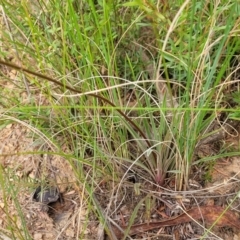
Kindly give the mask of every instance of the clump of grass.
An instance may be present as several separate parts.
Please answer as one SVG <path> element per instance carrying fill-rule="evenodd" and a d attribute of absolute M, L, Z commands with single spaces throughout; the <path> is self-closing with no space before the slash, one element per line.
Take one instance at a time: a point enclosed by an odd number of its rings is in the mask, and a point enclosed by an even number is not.
<path fill-rule="evenodd" d="M 236 35 L 239 13 L 235 11 L 237 3 L 220 2 L 216 4 L 200 1 L 174 1 L 172 5 L 139 0 L 126 3 L 119 1 L 111 2 L 100 1 L 97 5 L 93 0 L 78 5 L 77 1 L 51 2 L 38 1 L 29 5 L 26 1 L 15 3 L 4 1 L 3 14 L 6 27 L 1 40 L 7 48 L 2 48 L 0 53 L 3 58 L 13 57 L 22 66 L 32 71 L 35 76 L 23 71 L 26 81 L 7 79 L 28 92 L 29 102 L 18 101 L 15 95 L 10 100 L 0 99 L 9 115 L 27 122 L 43 133 L 50 141 L 55 143 L 58 153 L 62 154 L 61 145 L 66 142 L 72 151 L 68 160 L 72 165 L 72 159 L 77 159 L 76 180 L 83 184 L 93 203 L 97 203 L 93 195 L 96 183 L 106 176 L 119 183 L 136 166 L 144 170 L 145 174 L 151 177 L 152 182 L 163 187 L 166 177 L 175 178 L 175 190 L 187 190 L 189 175 L 196 147 L 213 121 L 218 117 L 218 111 L 222 106 L 222 93 L 227 82 L 221 82 L 228 77 L 227 72 L 232 57 L 239 49 L 239 42 Z M 150 63 L 142 62 L 141 55 L 128 39 L 140 38 L 137 33 L 146 25 L 152 28 L 156 46 L 149 46 Z M 164 73 L 166 85 L 178 103 L 178 107 L 170 107 L 159 98 L 157 87 L 160 73 Z M 47 100 L 48 105 L 36 105 L 33 96 L 40 91 Z M 124 100 L 124 91 L 132 91 L 136 99 L 133 105 L 129 104 L 130 99 Z M 147 70 L 147 65 L 156 63 L 151 79 L 147 81 L 147 74 L 141 74 Z M 141 49 L 146 53 L 148 49 L 148 42 Z M 17 54 L 8 54 L 8 49 L 14 49 Z M 90 169 L 91 177 L 85 170 L 86 165 Z M 39 78 L 39 71 L 48 81 Z M 128 171 L 121 169 L 121 165 L 127 166 Z M 48 82 L 52 79 L 58 79 L 54 82 Z M 100 216 L 103 223 L 105 216 Z M 127 49 L 127 55 L 122 54 Z M 129 151 L 131 147 L 135 151 Z M 100 209 L 97 214 L 101 215 Z"/>

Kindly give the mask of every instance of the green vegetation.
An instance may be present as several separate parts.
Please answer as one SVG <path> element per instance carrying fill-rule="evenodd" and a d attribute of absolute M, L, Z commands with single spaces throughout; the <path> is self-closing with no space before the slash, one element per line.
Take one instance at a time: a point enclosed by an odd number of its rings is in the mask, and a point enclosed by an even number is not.
<path fill-rule="evenodd" d="M 26 123 L 31 130 L 35 141 L 46 141 L 54 146 L 52 154 L 64 156 L 74 168 L 76 177 L 75 182 L 84 187 L 86 196 L 90 198 L 89 211 L 95 210 L 100 221 L 105 222 L 105 218 L 100 208 L 92 208 L 98 204 L 93 194 L 99 182 L 105 179 L 111 179 L 119 190 L 132 170 L 141 178 L 146 179 L 157 186 L 164 186 L 166 178 L 175 180 L 175 190 L 187 190 L 190 171 L 193 164 L 215 160 L 226 153 L 200 159 L 197 163 L 193 162 L 196 148 L 202 139 L 212 134 L 208 129 L 212 122 L 222 114 L 239 119 L 240 112 L 236 109 L 237 101 L 230 107 L 225 93 L 230 89 L 229 98 L 239 99 L 236 90 L 237 81 L 234 77 L 238 68 L 232 64 L 240 50 L 239 31 L 240 4 L 236 1 L 171 1 L 150 1 L 136 0 L 131 2 L 119 1 L 78 1 L 74 0 L 58 1 L 21 1 L 15 2 L 2 0 L 2 30 L 0 55 L 1 60 L 8 61 L 14 58 L 12 62 L 34 73 L 18 70 L 17 81 L 2 71 L 1 78 L 18 86 L 20 92 L 14 92 L 6 88 L 0 97 L 1 113 L 0 118 L 1 128 L 12 122 Z M 2 168 L 0 182 L 2 190 L 8 176 Z M 41 105 L 35 99 L 40 93 L 45 99 Z M 168 88 L 169 95 L 162 96 L 163 86 Z M 6 197 L 15 193 L 13 188 L 6 191 Z M 63 144 L 68 146 L 69 152 L 65 153 L 62 149 Z M 27 94 L 25 100 L 20 96 L 24 90 Z M 27 231 L 22 239 L 29 239 Z M 44 152 L 40 149 L 34 154 L 41 154 Z M 161 73 L 164 80 L 159 79 Z M 52 79 L 58 81 L 58 86 Z M 47 77 L 40 77 L 39 73 Z"/>

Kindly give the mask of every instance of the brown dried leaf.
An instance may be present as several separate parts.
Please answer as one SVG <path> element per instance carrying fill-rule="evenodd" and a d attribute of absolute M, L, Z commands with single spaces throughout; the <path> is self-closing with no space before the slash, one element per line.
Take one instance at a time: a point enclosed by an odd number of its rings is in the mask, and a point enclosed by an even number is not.
<path fill-rule="evenodd" d="M 203 207 L 198 207 L 191 209 L 185 213 L 173 218 L 169 218 L 168 220 L 149 223 L 145 223 L 132 226 L 129 232 L 129 235 L 136 235 L 136 234 L 163 227 L 178 225 L 178 224 L 185 223 L 192 221 L 192 219 L 198 220 L 202 218 L 203 217 L 206 223 L 211 224 L 215 224 L 215 226 L 221 227 L 225 226 L 234 227 L 238 229 L 240 229 L 240 220 L 239 220 L 237 215 L 233 211 L 229 210 L 225 210 L 225 208 L 218 206 L 201 206 Z M 113 227 L 116 236 L 120 239 L 123 235 L 123 233 L 117 228 Z M 125 227 L 122 227 L 123 231 L 127 229 L 126 225 Z"/>

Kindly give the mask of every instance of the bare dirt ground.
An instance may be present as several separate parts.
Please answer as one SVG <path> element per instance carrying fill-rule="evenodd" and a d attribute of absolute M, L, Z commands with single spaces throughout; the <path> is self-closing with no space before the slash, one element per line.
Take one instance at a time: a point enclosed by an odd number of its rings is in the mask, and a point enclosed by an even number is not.
<path fill-rule="evenodd" d="M 3 167 L 2 173 L 6 174 L 11 182 L 14 183 L 8 191 L 17 191 L 16 199 L 4 199 L 3 192 L 0 194 L 1 214 L 0 223 L 1 229 L 6 230 L 6 223 L 11 220 L 8 219 L 13 217 L 19 231 L 22 231 L 24 226 L 19 214 L 17 207 L 21 209 L 25 223 L 33 239 L 76 239 L 83 231 L 82 226 L 86 219 L 84 219 L 85 213 L 85 209 L 80 190 L 73 184 L 74 175 L 71 167 L 66 160 L 61 157 L 48 155 L 27 154 L 27 153 L 36 151 L 35 144 L 28 128 L 19 123 L 7 125 L 1 132 L 1 154 L 6 155 L 0 159 Z M 42 179 L 47 182 L 47 186 L 57 186 L 61 196 L 54 202 L 48 205 L 43 202 L 38 202 L 33 199 L 33 194 Z M 6 188 L 10 187 L 6 181 L 3 186 Z"/>

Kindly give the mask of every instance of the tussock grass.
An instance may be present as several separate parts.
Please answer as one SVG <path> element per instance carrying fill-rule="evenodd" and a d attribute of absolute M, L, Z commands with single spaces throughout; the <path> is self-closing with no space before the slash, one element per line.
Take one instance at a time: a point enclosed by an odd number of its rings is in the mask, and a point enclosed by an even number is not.
<path fill-rule="evenodd" d="M 26 1 L 15 3 L 3 0 L 1 8 L 2 28 L 0 56 L 28 69 L 55 79 L 61 83 L 61 87 L 51 82 L 25 72 L 18 72 L 16 79 L 4 70 L 1 77 L 2 85 L 7 81 L 14 85 L 17 92 L 4 92 L 9 96 L 0 96 L 3 113 L 0 120 L 2 128 L 10 122 L 20 122 L 29 124 L 33 133 L 37 132 L 34 137 L 35 141 L 41 136 L 44 141 L 53 147 L 53 152 L 66 157 L 75 170 L 76 182 L 83 186 L 90 200 L 89 209 L 99 205 L 93 193 L 102 179 L 111 179 L 118 192 L 130 172 L 141 169 L 138 175 L 154 184 L 163 186 L 166 177 L 175 178 L 175 190 L 187 190 L 190 170 L 193 164 L 210 161 L 226 155 L 237 155 L 237 152 L 223 153 L 193 162 L 195 150 L 200 140 L 209 134 L 208 129 L 212 122 L 220 117 L 221 112 L 236 112 L 232 107 L 226 109 L 225 92 L 240 80 L 232 78 L 231 61 L 239 52 L 239 3 L 232 1 L 211 2 L 199 1 L 175 1 L 171 2 L 139 1 L 126 2 L 120 1 L 89 1 L 85 2 L 71 1 L 37 1 L 30 4 Z M 160 102 L 156 85 L 162 72 L 166 83 L 178 103 L 178 107 L 168 107 L 167 100 Z M 124 117 L 115 110 L 120 110 L 134 122 L 143 132 L 146 138 Z M 101 208 L 97 207 L 96 212 L 101 222 L 106 224 L 106 218 Z M 88 94 L 98 94 L 112 102 L 116 107 L 111 106 L 102 100 Z M 141 51 L 147 52 L 149 62 L 143 62 Z M 69 153 L 65 154 L 62 149 L 62 144 L 69 145 Z M 2 169 L 1 184 L 7 178 Z M 153 72 L 148 72 L 148 65 L 154 65 Z M 5 195 L 12 196 L 12 191 L 4 190 Z M 70 91 L 67 86 L 80 91 L 80 93 Z M 28 95 L 24 98 L 20 98 L 22 90 Z M 29 239 L 25 225 L 25 233 L 24 239 Z M 137 208 L 130 219 L 134 220 Z M 154 43 L 147 38 L 154 37 Z M 151 29 L 150 34 L 144 29 Z M 25 218 L 21 215 L 23 223 Z"/>

